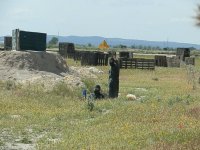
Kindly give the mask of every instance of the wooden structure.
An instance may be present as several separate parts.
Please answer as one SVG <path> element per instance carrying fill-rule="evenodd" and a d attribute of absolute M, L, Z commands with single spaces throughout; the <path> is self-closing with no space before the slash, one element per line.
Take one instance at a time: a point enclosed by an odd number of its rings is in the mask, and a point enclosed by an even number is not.
<path fill-rule="evenodd" d="M 12 37 L 10 36 L 5 36 L 4 39 L 4 50 L 12 50 Z"/>
<path fill-rule="evenodd" d="M 120 52 L 119 53 L 119 57 L 122 58 L 133 58 L 133 53 L 132 52 L 122 51 Z"/>
<path fill-rule="evenodd" d="M 136 58 L 120 58 L 119 61 L 120 68 L 125 69 L 145 69 L 154 70 L 155 68 L 155 60 L 153 59 Z"/>
<path fill-rule="evenodd" d="M 108 60 L 109 54 L 107 53 L 96 51 L 75 51 L 74 55 L 73 59 L 74 57 L 74 61 L 81 61 L 81 65 L 84 66 L 107 66 L 108 64 Z"/>
<path fill-rule="evenodd" d="M 161 67 L 167 67 L 167 57 L 165 56 L 159 55 L 155 55 L 155 65 Z"/>
<path fill-rule="evenodd" d="M 185 64 L 188 65 L 195 65 L 195 57 L 185 57 Z"/>
<path fill-rule="evenodd" d="M 188 48 L 177 48 L 176 55 L 181 61 L 185 61 L 185 57 L 190 57 L 190 49 Z"/>
<path fill-rule="evenodd" d="M 108 55 L 110 55 L 107 57 L 115 57 L 116 59 L 117 55 L 116 51 L 108 51 Z"/>
<path fill-rule="evenodd" d="M 170 67 L 180 67 L 181 59 L 180 61 L 179 57 L 173 56 L 175 57 L 167 57 L 167 66 Z"/>
<path fill-rule="evenodd" d="M 108 64 L 108 54 L 106 54 L 102 52 L 93 52 L 89 51 L 91 52 L 85 51 L 87 52 L 81 52 L 81 65 L 84 66 L 107 66 Z"/>
<path fill-rule="evenodd" d="M 98 66 L 107 66 L 108 64 L 108 62 L 109 54 L 107 53 L 98 52 L 98 56 L 97 63 Z"/>
<path fill-rule="evenodd" d="M 32 32 L 22 31 L 18 29 L 16 29 L 12 31 L 12 48 L 13 50 L 22 51 L 27 50 L 42 51 L 46 51 L 46 40 L 47 34 L 45 33 Z"/>
<path fill-rule="evenodd" d="M 60 55 L 64 56 L 62 57 L 74 58 L 75 52 L 75 47 L 73 43 L 72 43 L 63 42 L 59 43 L 59 51 Z"/>
<path fill-rule="evenodd" d="M 82 52 L 81 55 L 81 65 L 84 66 L 97 66 L 98 53 L 96 52 Z"/>
<path fill-rule="evenodd" d="M 79 51 L 75 50 L 74 55 L 73 57 L 74 61 L 80 61 L 82 57 L 82 54 L 86 52 L 90 52 L 88 51 Z"/>

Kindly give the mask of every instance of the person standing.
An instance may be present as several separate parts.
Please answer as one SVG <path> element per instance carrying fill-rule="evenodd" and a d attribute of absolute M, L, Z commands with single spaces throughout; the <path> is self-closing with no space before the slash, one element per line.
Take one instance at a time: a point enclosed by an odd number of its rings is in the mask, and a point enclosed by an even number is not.
<path fill-rule="evenodd" d="M 118 60 L 112 57 L 109 61 L 110 66 L 111 68 L 109 72 L 109 98 L 116 98 L 118 97 L 119 87 L 119 65 Z"/>

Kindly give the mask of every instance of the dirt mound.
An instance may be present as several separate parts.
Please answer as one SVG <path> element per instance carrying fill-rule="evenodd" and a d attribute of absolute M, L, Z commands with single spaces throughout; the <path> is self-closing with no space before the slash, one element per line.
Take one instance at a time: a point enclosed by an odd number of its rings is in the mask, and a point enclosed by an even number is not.
<path fill-rule="evenodd" d="M 42 52 L 36 52 L 30 51 L 32 52 L 11 51 L 13 52 L 3 51 L 5 52 L 0 52 L 0 61 L 1 65 L 16 69 L 23 70 L 23 69 L 25 70 L 34 71 L 32 70 L 51 72 L 57 74 L 59 74 L 63 72 L 67 72 L 68 70 L 67 64 L 66 63 L 64 59 L 59 55 L 54 54 L 50 53 Z"/>
<path fill-rule="evenodd" d="M 59 82 L 64 82 L 70 86 L 71 87 L 77 87 L 77 86 L 81 87 L 85 86 L 81 79 L 86 77 L 89 78 L 96 78 L 96 76 L 91 70 L 91 69 L 79 67 L 68 67 L 66 61 L 60 55 L 55 53 L 41 52 L 25 51 L 27 52 L 17 51 L 3 51 L 1 52 L 0 53 L 0 80 L 13 80 L 17 82 L 24 83 L 39 83 L 44 85 L 46 89 L 49 89 Z M 97 69 L 93 68 L 92 70 L 98 71 Z"/>
<path fill-rule="evenodd" d="M 101 71 L 94 67 L 77 67 L 71 66 L 70 69 L 70 73 L 71 71 L 74 75 L 75 74 L 80 77 L 80 76 L 86 78 L 97 78 L 96 74 L 97 76 L 97 74 L 101 74 L 104 72 L 102 71 Z"/>

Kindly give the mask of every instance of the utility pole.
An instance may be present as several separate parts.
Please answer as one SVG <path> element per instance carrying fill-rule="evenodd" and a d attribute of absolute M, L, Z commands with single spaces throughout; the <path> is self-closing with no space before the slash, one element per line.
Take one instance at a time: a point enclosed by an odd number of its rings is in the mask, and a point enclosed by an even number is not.
<path fill-rule="evenodd" d="M 59 32 L 58 30 L 57 38 L 58 40 L 57 45 L 59 48 Z"/>

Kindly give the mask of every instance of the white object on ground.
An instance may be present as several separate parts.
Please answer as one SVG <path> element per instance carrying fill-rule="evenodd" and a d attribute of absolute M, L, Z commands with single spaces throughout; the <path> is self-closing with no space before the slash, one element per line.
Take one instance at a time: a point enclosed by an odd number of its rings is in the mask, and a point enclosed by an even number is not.
<path fill-rule="evenodd" d="M 126 98 L 128 99 L 126 100 L 136 100 L 136 96 L 132 94 L 127 94 Z"/>

